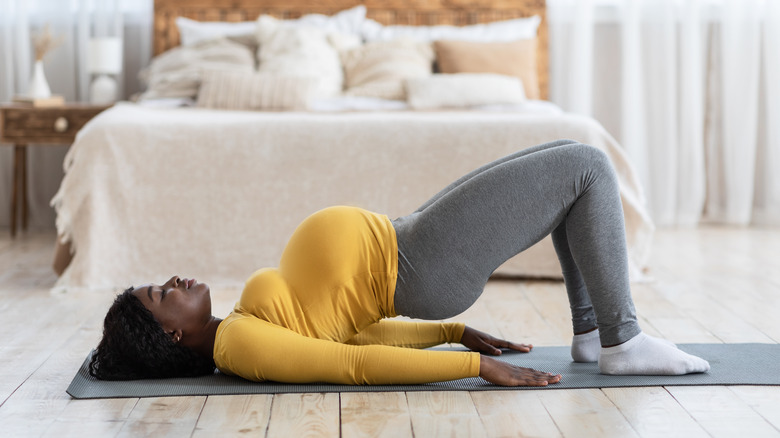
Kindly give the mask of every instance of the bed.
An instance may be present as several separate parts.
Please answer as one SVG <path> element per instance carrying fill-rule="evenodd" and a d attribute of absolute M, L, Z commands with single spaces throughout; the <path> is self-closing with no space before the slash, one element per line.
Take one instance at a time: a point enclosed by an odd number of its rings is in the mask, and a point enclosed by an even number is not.
<path fill-rule="evenodd" d="M 57 211 L 58 245 L 54 268 L 61 274 L 57 288 L 118 288 L 149 281 L 161 281 L 174 274 L 196 278 L 214 285 L 237 286 L 258 267 L 276 265 L 287 238 L 302 219 L 320 208 L 335 204 L 356 205 L 394 217 L 409 213 L 454 179 L 485 163 L 524 148 L 560 138 L 571 138 L 594 146 L 608 153 L 618 173 L 625 216 L 632 280 L 640 280 L 649 255 L 653 228 L 636 174 L 616 141 L 593 119 L 562 112 L 547 102 L 547 36 L 544 1 L 476 1 L 332 0 L 319 2 L 268 0 L 155 1 L 154 52 L 159 55 L 180 44 L 175 18 L 182 16 L 201 21 L 243 22 L 267 13 L 286 20 L 313 13 L 330 14 L 362 4 L 368 17 L 383 25 L 468 25 L 539 15 L 536 58 L 540 99 L 510 108 L 475 110 L 456 109 L 420 111 L 408 110 L 241 111 L 205 108 L 169 108 L 122 102 L 95 118 L 80 132 L 65 161 L 66 176 L 52 203 Z M 515 276 L 560 279 L 562 275 L 549 237 L 506 263 L 496 273 Z"/>

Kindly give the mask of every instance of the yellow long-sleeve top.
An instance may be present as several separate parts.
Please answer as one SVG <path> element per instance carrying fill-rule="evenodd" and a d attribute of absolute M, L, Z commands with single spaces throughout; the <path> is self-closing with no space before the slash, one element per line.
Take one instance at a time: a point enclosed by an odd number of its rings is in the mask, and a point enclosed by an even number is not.
<path fill-rule="evenodd" d="M 331 207 L 313 214 L 297 227 L 284 251 L 278 269 L 260 269 L 248 279 L 240 299 L 229 316 L 220 323 L 215 340 L 214 361 L 221 372 L 255 381 L 272 381 L 294 383 L 326 382 L 348 384 L 414 384 L 479 376 L 479 353 L 420 350 L 427 347 L 461 340 L 465 325 L 456 323 L 410 322 L 382 319 L 396 316 L 393 303 L 397 272 L 397 242 L 394 228 L 387 217 L 354 207 Z"/>

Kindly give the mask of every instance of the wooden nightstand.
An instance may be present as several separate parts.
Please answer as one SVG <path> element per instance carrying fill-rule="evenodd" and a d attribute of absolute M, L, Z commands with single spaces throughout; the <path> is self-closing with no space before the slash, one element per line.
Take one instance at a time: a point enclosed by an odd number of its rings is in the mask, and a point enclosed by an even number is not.
<path fill-rule="evenodd" d="M 21 228 L 26 230 L 28 209 L 27 200 L 27 174 L 26 147 L 31 144 L 48 144 L 69 145 L 73 143 L 76 134 L 89 120 L 108 107 L 69 103 L 62 107 L 46 108 L 38 108 L 15 104 L 8 104 L 0 105 L 0 142 L 11 143 L 14 147 L 13 186 L 11 212 L 11 235 L 15 237 L 17 218 L 21 215 Z"/>

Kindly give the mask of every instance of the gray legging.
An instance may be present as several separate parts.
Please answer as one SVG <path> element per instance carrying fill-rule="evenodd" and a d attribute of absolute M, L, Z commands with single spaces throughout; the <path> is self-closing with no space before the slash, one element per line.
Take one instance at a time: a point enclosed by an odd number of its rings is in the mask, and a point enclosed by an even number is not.
<path fill-rule="evenodd" d="M 412 214 L 393 220 L 398 242 L 398 276 L 394 303 L 397 314 L 424 319 L 444 319 L 460 313 L 472 305 L 481 294 L 490 275 L 506 260 L 528 248 L 550 233 L 559 259 L 570 303 L 575 334 L 599 327 L 602 345 L 615 345 L 626 341 L 640 332 L 630 294 L 623 214 L 616 175 L 605 153 L 593 147 L 568 140 L 561 140 L 526 149 L 484 166 L 461 178 L 437 194 Z"/>

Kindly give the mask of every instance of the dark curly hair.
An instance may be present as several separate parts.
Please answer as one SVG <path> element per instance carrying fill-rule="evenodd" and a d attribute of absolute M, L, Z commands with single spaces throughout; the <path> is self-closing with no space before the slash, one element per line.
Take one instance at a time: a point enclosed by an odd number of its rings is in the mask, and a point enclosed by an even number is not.
<path fill-rule="evenodd" d="M 187 377 L 212 374 L 215 368 L 213 359 L 200 356 L 190 349 L 174 343 L 153 315 L 132 292 L 135 288 L 131 287 L 116 297 L 104 320 L 103 336 L 97 348 L 93 353 L 89 366 L 89 374 L 101 380 L 128 380 L 150 378 Z"/>

